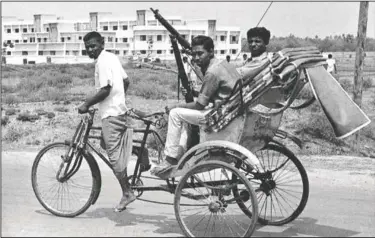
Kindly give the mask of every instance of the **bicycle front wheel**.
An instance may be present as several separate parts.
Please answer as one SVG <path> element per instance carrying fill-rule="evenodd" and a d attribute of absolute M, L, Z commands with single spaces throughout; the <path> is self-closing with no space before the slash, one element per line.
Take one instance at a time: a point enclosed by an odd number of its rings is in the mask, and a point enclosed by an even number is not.
<path fill-rule="evenodd" d="M 46 210 L 57 216 L 66 217 L 74 217 L 79 215 L 86 211 L 90 206 L 97 190 L 93 189 L 98 186 L 98 181 L 93 175 L 89 163 L 80 151 L 73 155 L 70 161 L 65 160 L 65 154 L 71 147 L 67 144 L 59 142 L 47 146 L 38 153 L 33 163 L 31 177 L 33 190 L 38 200 Z"/>
<path fill-rule="evenodd" d="M 248 179 L 237 169 L 233 166 L 227 163 L 213 160 L 199 163 L 184 175 L 180 181 L 175 191 L 174 207 L 177 221 L 186 236 L 191 237 L 250 237 L 255 228 L 257 220 L 258 210 L 256 195 Z M 238 201 L 246 203 L 253 216 L 250 217 L 242 211 L 238 205 Z M 233 194 L 233 188 L 240 192 Z"/>

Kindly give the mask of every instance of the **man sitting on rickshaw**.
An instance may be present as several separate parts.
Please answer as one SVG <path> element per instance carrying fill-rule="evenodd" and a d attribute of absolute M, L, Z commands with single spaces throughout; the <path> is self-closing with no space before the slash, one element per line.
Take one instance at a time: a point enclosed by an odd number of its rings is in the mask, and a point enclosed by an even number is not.
<path fill-rule="evenodd" d="M 267 45 L 269 44 L 270 36 L 270 31 L 263 27 L 255 27 L 248 30 L 247 34 L 247 38 L 249 49 L 251 53 L 251 58 L 242 66 L 237 68 L 237 70 L 243 79 L 250 77 L 249 73 L 250 73 L 256 68 L 264 64 L 264 61 L 270 60 L 267 50 Z"/>
<path fill-rule="evenodd" d="M 192 56 L 194 61 L 201 69 L 204 76 L 202 86 L 199 93 L 195 92 L 195 96 L 197 96 L 197 100 L 189 103 L 181 103 L 166 107 L 166 111 L 169 112 L 168 127 L 165 149 L 166 158 L 163 165 L 152 170 L 153 174 L 160 177 L 164 177 L 168 175 L 188 148 L 190 141 L 191 125 L 205 125 L 205 113 L 210 109 L 206 107 L 211 103 L 214 107 L 224 100 L 228 98 L 239 76 L 234 66 L 225 61 L 217 59 L 214 54 L 214 44 L 212 38 L 201 35 L 196 37 L 192 41 Z"/>

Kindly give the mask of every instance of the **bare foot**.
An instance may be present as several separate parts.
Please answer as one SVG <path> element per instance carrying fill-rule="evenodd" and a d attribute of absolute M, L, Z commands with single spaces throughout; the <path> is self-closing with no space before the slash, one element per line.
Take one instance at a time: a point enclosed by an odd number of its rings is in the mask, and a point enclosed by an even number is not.
<path fill-rule="evenodd" d="M 121 197 L 120 203 L 115 207 L 114 211 L 117 212 L 121 212 L 125 210 L 127 205 L 135 201 L 136 200 L 136 196 L 132 193 L 128 193 L 130 194 L 124 195 L 123 195 L 122 199 Z"/>

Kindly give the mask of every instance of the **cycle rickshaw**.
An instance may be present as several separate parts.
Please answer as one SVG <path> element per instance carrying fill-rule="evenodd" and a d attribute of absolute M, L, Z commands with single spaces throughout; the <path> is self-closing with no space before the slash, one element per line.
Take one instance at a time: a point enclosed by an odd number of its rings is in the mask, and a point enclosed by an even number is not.
<path fill-rule="evenodd" d="M 310 81 L 315 69 L 323 73 L 325 61 L 319 51 L 314 47 L 283 49 L 275 54 L 272 59 L 254 72 L 254 77 L 248 81 L 238 80 L 228 100 L 219 107 L 212 110 L 207 116 L 207 126 L 201 129 L 201 142 L 193 146 L 184 154 L 170 177 L 165 180 L 166 185 L 148 186 L 143 182 L 140 167 L 143 153 L 149 135 L 154 135 L 159 141 L 163 141 L 151 127 L 163 124 L 160 112 L 141 117 L 134 113 L 130 116 L 145 123 L 146 128 L 135 128 L 133 132 L 142 134 L 142 140 L 133 139 L 133 143 L 138 143 L 140 149 L 132 151 L 137 157 L 134 173 L 129 178 L 132 188 L 140 200 L 143 193 L 147 191 L 166 191 L 174 194 L 174 208 L 177 221 L 186 236 L 235 236 L 246 237 L 252 235 L 257 222 L 266 225 L 282 225 L 292 221 L 300 215 L 307 203 L 309 192 L 308 176 L 302 164 L 294 154 L 275 138 L 290 138 L 300 146 L 300 141 L 288 133 L 278 129 L 284 110 L 291 107 L 297 109 L 310 105 L 313 99 L 308 100 L 297 106 L 292 103 L 305 84 Z M 71 141 L 51 144 L 42 149 L 37 156 L 32 167 L 32 185 L 37 198 L 46 210 L 57 216 L 74 217 L 83 213 L 97 200 L 101 189 L 101 172 L 93 154 L 97 154 L 108 166 L 108 161 L 88 139 L 100 139 L 89 132 L 101 129 L 92 125 L 95 111 L 91 111 L 80 122 Z M 88 179 L 88 183 L 83 183 L 84 178 Z"/>

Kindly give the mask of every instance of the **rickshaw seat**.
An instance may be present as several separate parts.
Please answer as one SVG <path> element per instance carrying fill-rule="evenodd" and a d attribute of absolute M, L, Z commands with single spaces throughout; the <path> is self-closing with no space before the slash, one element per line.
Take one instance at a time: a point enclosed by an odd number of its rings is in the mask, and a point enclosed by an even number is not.
<path fill-rule="evenodd" d="M 206 116 L 207 125 L 203 130 L 207 133 L 214 132 L 218 135 L 202 135 L 202 139 L 208 139 L 216 137 L 224 137 L 231 141 L 239 140 L 241 135 L 231 131 L 241 126 L 241 125 L 230 125 L 242 122 L 242 127 L 246 118 L 246 114 L 253 108 L 259 105 L 263 105 L 272 108 L 284 107 L 280 112 L 286 109 L 288 105 L 281 105 L 279 101 L 285 101 L 284 89 L 292 87 L 294 89 L 291 95 L 287 95 L 288 103 L 291 97 L 296 96 L 302 88 L 300 77 L 301 72 L 304 67 L 315 67 L 326 63 L 324 58 L 316 47 L 303 47 L 299 48 L 287 48 L 275 53 L 271 60 L 266 61 L 257 68 L 254 69 L 254 77 L 238 79 L 236 84 L 232 91 L 231 96 L 220 105 L 210 111 Z M 218 133 L 229 125 L 230 127 L 222 133 Z M 241 116 L 245 118 L 236 119 Z"/>

